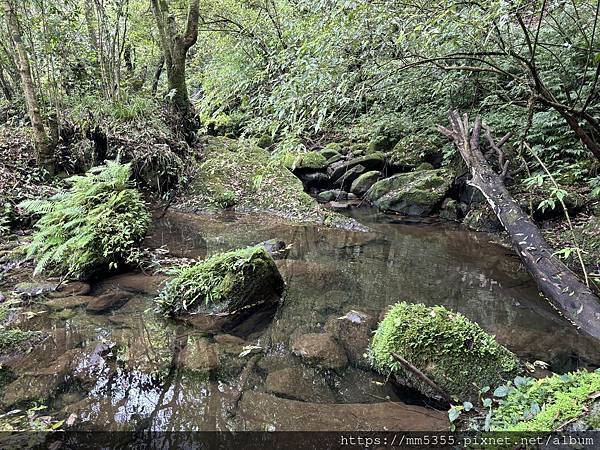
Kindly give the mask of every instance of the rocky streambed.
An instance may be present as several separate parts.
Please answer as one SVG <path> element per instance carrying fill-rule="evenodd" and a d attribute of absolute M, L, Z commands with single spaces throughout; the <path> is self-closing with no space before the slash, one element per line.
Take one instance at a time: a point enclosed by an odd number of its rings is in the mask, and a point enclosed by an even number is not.
<path fill-rule="evenodd" d="M 349 213 L 371 231 L 355 232 L 315 225 L 295 225 L 285 221 L 252 214 L 191 215 L 173 212 L 155 221 L 144 246 L 162 250 L 168 258 L 198 258 L 276 238 L 290 245 L 287 257 L 276 262 L 287 286 L 278 309 L 271 314 L 253 317 L 224 332 L 209 332 L 156 314 L 153 301 L 165 275 L 123 274 L 90 284 L 68 284 L 56 292 L 39 292 L 40 286 L 20 286 L 37 296 L 19 320 L 23 330 L 40 331 L 44 341 L 27 353 L 15 353 L 4 359 L 0 404 L 4 414 L 36 401 L 46 406 L 48 415 L 62 419 L 72 428 L 84 430 L 290 430 L 447 430 L 447 412 L 414 392 L 403 389 L 373 372 L 364 356 L 373 330 L 386 307 L 402 300 L 430 305 L 444 305 L 474 320 L 525 361 L 548 361 L 550 370 L 561 372 L 599 364 L 600 351 L 557 316 L 540 297 L 517 259 L 484 234 L 474 234 L 440 224 L 406 225 L 396 218 L 359 208 Z"/>

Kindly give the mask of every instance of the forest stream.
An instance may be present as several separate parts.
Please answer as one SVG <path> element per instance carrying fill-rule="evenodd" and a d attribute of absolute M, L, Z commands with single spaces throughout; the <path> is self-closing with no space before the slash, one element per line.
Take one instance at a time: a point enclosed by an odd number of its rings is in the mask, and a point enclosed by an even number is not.
<path fill-rule="evenodd" d="M 33 398 L 48 398 L 48 414 L 70 419 L 75 430 L 323 430 L 448 429 L 447 412 L 424 397 L 403 389 L 372 371 L 362 354 L 343 367 L 328 369 L 310 367 L 290 352 L 290 339 L 305 333 L 320 333 L 340 317 L 377 321 L 385 308 L 401 300 L 429 305 L 443 305 L 475 321 L 526 362 L 545 361 L 552 372 L 563 373 L 583 367 L 596 367 L 600 362 L 600 349 L 557 315 L 541 297 L 517 257 L 486 234 L 469 232 L 444 222 L 405 223 L 397 216 L 385 215 L 366 208 L 356 208 L 347 213 L 371 230 L 367 232 L 355 232 L 310 225 L 295 225 L 269 216 L 236 214 L 198 215 L 170 212 L 154 221 L 144 245 L 151 248 L 167 248 L 173 257 L 199 258 L 275 238 L 289 245 L 287 259 L 277 262 L 287 287 L 277 312 L 256 315 L 225 333 L 201 333 L 197 328 L 160 317 L 153 309 L 153 299 L 164 277 L 132 273 L 117 275 L 92 285 L 92 297 L 119 290 L 131 294 L 123 306 L 93 314 L 83 306 L 56 302 L 31 306 L 38 314 L 24 326 L 45 332 L 50 337 L 13 365 L 6 363 L 12 374 L 3 380 L 6 404 L 15 404 Z M 245 381 L 241 394 L 238 390 L 241 377 Z"/>

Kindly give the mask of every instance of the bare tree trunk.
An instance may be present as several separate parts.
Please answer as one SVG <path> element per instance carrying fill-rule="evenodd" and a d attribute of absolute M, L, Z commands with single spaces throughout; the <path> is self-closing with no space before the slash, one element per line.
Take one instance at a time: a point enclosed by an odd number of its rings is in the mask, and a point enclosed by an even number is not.
<path fill-rule="evenodd" d="M 471 134 L 469 130 L 468 116 L 464 115 L 462 119 L 456 111 L 450 114 L 451 128 L 438 127 L 441 132 L 453 140 L 470 171 L 472 176 L 468 183 L 478 189 L 485 197 L 510 237 L 513 247 L 520 257 L 524 265 L 537 284 L 541 292 L 554 308 L 585 334 L 600 341 L 600 299 L 561 262 L 553 256 L 553 249 L 549 246 L 536 226 L 513 199 L 504 185 L 502 177 L 497 175 L 491 168 L 480 149 L 481 119 L 477 117 Z M 501 154 L 500 147 L 508 140 L 509 134 L 495 144 L 488 133 L 491 149 Z M 502 173 L 506 173 L 506 164 Z"/>
<path fill-rule="evenodd" d="M 175 108 L 184 114 L 190 113 L 192 107 L 188 96 L 185 72 L 186 55 L 189 49 L 196 43 L 198 34 L 199 6 L 199 0 L 190 0 L 187 22 L 185 30 L 182 34 L 178 32 L 174 17 L 169 13 L 168 0 L 151 0 L 154 15 L 159 32 L 161 46 L 164 56 L 166 65 L 168 84 L 171 102 Z"/>
<path fill-rule="evenodd" d="M 38 165 L 47 170 L 50 175 L 54 175 L 54 150 L 50 143 L 49 137 L 44 127 L 36 94 L 34 83 L 32 78 L 31 69 L 27 52 L 21 38 L 21 31 L 14 6 L 10 0 L 3 0 L 3 4 L 6 16 L 8 27 L 16 50 L 20 76 L 23 86 L 28 113 L 30 118 L 33 130 L 33 137 L 37 154 Z"/>

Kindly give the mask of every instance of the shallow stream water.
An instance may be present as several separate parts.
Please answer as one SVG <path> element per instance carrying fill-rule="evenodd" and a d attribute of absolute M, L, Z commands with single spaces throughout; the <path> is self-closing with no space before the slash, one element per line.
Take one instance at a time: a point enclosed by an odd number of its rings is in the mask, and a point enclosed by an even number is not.
<path fill-rule="evenodd" d="M 147 246 L 167 248 L 174 256 L 196 258 L 278 237 L 291 247 L 283 273 L 288 287 L 280 307 L 273 318 L 261 317 L 224 334 L 207 334 L 185 325 L 161 318 L 152 309 L 152 299 L 162 278 L 138 274 L 120 275 L 94 285 L 93 296 L 118 288 L 134 294 L 124 306 L 101 314 L 92 314 L 83 307 L 61 311 L 41 307 L 28 326 L 47 332 L 51 336 L 22 360 L 7 365 L 12 374 L 3 387 L 2 408 L 6 409 L 34 399 L 44 398 L 51 414 L 72 418 L 74 428 L 85 430 L 305 430 L 376 429 L 444 429 L 446 413 L 427 408 L 427 403 L 401 390 L 362 366 L 335 371 L 310 368 L 289 352 L 290 335 L 322 331 L 327 320 L 357 309 L 377 318 L 386 307 L 402 300 L 445 306 L 468 316 L 525 360 L 549 362 L 551 370 L 559 372 L 600 364 L 600 352 L 594 344 L 582 337 L 541 298 L 516 256 L 484 234 L 467 232 L 445 224 L 414 224 L 359 208 L 349 213 L 373 231 L 364 234 L 315 226 L 298 226 L 256 215 L 191 216 L 174 212 L 155 222 Z M 244 344 L 262 347 L 259 356 L 238 357 Z M 246 380 L 243 390 L 238 389 L 240 377 Z"/>

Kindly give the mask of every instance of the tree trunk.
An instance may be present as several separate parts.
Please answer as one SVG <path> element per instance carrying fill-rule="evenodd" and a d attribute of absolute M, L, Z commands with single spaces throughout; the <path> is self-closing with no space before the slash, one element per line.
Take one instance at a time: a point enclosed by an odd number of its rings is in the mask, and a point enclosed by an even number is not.
<path fill-rule="evenodd" d="M 50 175 L 54 175 L 54 150 L 50 143 L 48 135 L 43 124 L 34 84 L 27 52 L 22 41 L 20 28 L 15 9 L 10 0 L 3 0 L 3 3 L 9 31 L 16 50 L 20 76 L 23 86 L 26 103 L 33 130 L 33 138 L 37 154 L 37 160 L 40 167 L 46 169 Z"/>
<path fill-rule="evenodd" d="M 13 93 L 12 89 L 10 85 L 4 76 L 4 70 L 0 63 L 0 85 L 5 99 L 9 101 L 13 99 Z"/>
<path fill-rule="evenodd" d="M 155 96 L 157 92 L 160 79 L 163 69 L 165 63 L 165 59 L 163 54 L 160 58 L 155 71 L 153 80 L 152 89 L 152 96 Z"/>
<path fill-rule="evenodd" d="M 450 115 L 451 129 L 438 126 L 441 132 L 453 140 L 472 175 L 468 184 L 478 189 L 485 197 L 510 237 L 513 247 L 520 257 L 524 265 L 537 284 L 541 292 L 554 308 L 585 334 L 600 341 L 600 299 L 561 262 L 553 256 L 553 249 L 549 246 L 536 226 L 512 198 L 501 178 L 491 168 L 480 149 L 481 119 L 476 120 L 471 134 L 466 114 L 462 120 L 456 111 Z M 491 147 L 498 152 L 499 147 L 508 140 L 508 135 L 497 144 L 489 137 Z"/>
<path fill-rule="evenodd" d="M 168 0 L 151 0 L 153 12 L 159 33 L 161 47 L 163 51 L 166 66 L 170 101 L 176 110 L 186 115 L 193 109 L 188 96 L 185 72 L 186 55 L 189 49 L 196 43 L 198 32 L 199 8 L 199 0 L 190 0 L 186 29 L 182 34 L 178 32 L 174 17 L 169 13 Z"/>

